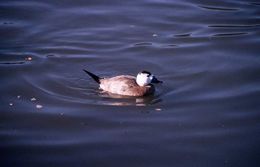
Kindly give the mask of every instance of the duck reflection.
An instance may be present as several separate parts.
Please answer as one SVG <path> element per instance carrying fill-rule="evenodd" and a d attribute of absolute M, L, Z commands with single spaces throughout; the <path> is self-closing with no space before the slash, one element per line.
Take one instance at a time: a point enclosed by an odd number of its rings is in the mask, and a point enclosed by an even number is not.
<path fill-rule="evenodd" d="M 122 106 L 146 106 L 155 104 L 160 102 L 163 100 L 158 96 L 160 95 L 153 95 L 138 97 L 123 96 L 123 95 L 114 94 L 107 92 L 101 92 L 100 95 L 103 99 L 103 102 L 101 102 L 105 105 Z"/>

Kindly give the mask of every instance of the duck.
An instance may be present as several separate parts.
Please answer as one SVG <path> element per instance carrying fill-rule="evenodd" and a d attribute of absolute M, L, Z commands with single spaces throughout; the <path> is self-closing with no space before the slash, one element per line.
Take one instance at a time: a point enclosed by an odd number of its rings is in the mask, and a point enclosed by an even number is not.
<path fill-rule="evenodd" d="M 120 75 L 112 77 L 100 77 L 84 69 L 82 70 L 87 73 L 93 80 L 99 84 L 100 89 L 101 89 L 106 92 L 118 95 L 129 96 L 138 97 L 150 95 L 154 94 L 155 90 L 155 86 L 152 84 L 158 84 L 163 82 L 157 79 L 153 74 L 148 71 L 144 70 L 138 73 L 136 77 L 135 76 L 127 75 Z"/>

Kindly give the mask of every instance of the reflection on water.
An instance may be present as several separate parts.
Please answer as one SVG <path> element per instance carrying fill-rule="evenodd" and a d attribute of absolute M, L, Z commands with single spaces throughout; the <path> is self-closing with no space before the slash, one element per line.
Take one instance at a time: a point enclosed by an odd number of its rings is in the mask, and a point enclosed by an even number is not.
<path fill-rule="evenodd" d="M 139 106 L 143 106 L 152 105 L 160 102 L 163 100 L 157 95 L 152 95 L 141 97 L 130 97 L 114 94 L 107 92 L 104 92 L 100 93 L 100 96 L 103 97 L 103 101 L 100 102 L 104 105 L 122 106 L 133 106 L 131 105 Z"/>
<path fill-rule="evenodd" d="M 35 1 L 2 0 L 0 4 L 0 33 L 1 37 L 0 44 L 0 101 L 0 147 L 2 155 L 0 159 L 0 166 L 143 166 L 175 166 L 179 167 L 200 166 L 259 167 L 259 160 L 260 94 L 260 60 L 259 56 L 260 14 L 260 4 L 255 1 L 248 2 L 244 0 L 230 1 L 199 1 L 195 0 L 183 1 L 144 0 L 122 1 L 76 1 L 58 0 Z M 99 76 L 114 76 L 122 74 L 132 75 L 142 70 L 152 71 L 165 82 L 159 86 L 155 95 L 144 97 L 122 97 L 101 92 L 96 84 L 81 70 L 97 71 Z"/>

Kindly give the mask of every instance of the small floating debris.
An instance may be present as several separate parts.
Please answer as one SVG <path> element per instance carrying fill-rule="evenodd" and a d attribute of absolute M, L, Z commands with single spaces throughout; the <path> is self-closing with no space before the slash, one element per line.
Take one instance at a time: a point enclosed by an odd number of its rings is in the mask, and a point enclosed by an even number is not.
<path fill-rule="evenodd" d="M 29 100 L 34 101 L 38 100 L 34 97 L 33 97 Z"/>
<path fill-rule="evenodd" d="M 38 105 L 37 103 L 36 108 L 39 109 L 43 108 L 43 106 L 39 104 Z"/>
<path fill-rule="evenodd" d="M 157 111 L 161 111 L 163 109 L 159 108 L 154 109 Z"/>
<path fill-rule="evenodd" d="M 20 99 L 21 97 L 21 95 L 17 95 L 17 98 Z"/>
<path fill-rule="evenodd" d="M 26 57 L 25 60 L 30 61 L 32 60 L 32 57 Z"/>
<path fill-rule="evenodd" d="M 13 103 L 9 103 L 9 106 L 13 106 Z"/>
<path fill-rule="evenodd" d="M 136 104 L 136 106 L 147 106 L 145 104 L 139 103 L 140 104 Z"/>
<path fill-rule="evenodd" d="M 156 37 L 158 36 L 158 34 L 154 34 L 151 36 Z"/>

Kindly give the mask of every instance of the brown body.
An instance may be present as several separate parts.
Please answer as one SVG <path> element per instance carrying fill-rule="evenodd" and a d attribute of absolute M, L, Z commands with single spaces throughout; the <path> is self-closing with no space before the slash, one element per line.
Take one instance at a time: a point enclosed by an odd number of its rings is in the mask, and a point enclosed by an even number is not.
<path fill-rule="evenodd" d="M 128 96 L 143 96 L 147 95 L 152 94 L 155 92 L 155 89 L 153 85 L 151 84 L 144 86 L 139 86 L 136 82 L 136 77 L 127 75 L 122 75 L 120 76 L 116 76 L 116 77 L 100 79 L 100 88 L 104 90 L 105 91 L 116 94 Z"/>

